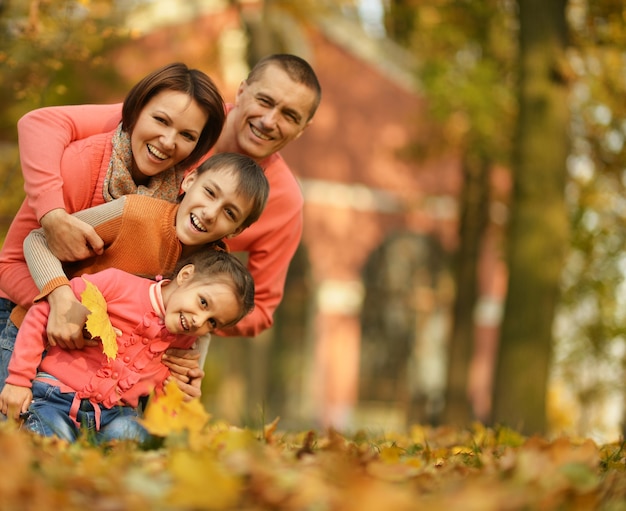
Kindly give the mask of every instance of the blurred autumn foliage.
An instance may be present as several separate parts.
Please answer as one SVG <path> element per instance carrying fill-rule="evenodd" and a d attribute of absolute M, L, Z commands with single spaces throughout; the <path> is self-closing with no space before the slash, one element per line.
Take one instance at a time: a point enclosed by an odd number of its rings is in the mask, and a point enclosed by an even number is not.
<path fill-rule="evenodd" d="M 198 402 L 183 402 L 175 387 L 168 387 L 168 395 L 149 405 L 144 423 L 152 433 L 159 433 L 153 445 L 141 448 L 130 442 L 94 447 L 85 439 L 71 446 L 60 440 L 38 437 L 17 429 L 13 423 L 0 423 L 0 508 L 4 510 L 24 509 L 103 510 L 275 510 L 378 511 L 382 509 L 405 510 L 541 510 L 586 509 L 619 511 L 626 509 L 626 455 L 623 444 L 597 445 L 590 440 L 529 438 L 507 428 L 488 429 L 478 424 L 468 429 L 414 426 L 405 434 L 359 431 L 348 436 L 334 430 L 324 431 L 280 432 L 278 418 L 260 429 L 243 429 L 212 421 Z"/>
<path fill-rule="evenodd" d="M 84 0 L 75 2 L 64 0 L 0 2 L 0 189 L 2 193 L 0 204 L 0 243 L 15 212 L 24 198 L 23 183 L 18 157 L 16 122 L 23 114 L 38 107 L 54 105 L 87 103 L 106 92 L 105 97 L 109 97 L 128 87 L 103 56 L 109 50 L 128 38 L 128 31 L 122 22 L 126 11 L 134 2 L 125 3 L 108 0 Z"/>

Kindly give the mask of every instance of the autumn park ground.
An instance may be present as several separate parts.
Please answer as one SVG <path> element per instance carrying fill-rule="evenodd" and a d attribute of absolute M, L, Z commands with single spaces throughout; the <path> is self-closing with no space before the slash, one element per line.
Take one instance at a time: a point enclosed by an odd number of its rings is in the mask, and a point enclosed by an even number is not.
<path fill-rule="evenodd" d="M 96 446 L 86 435 L 73 445 L 57 439 L 39 437 L 18 429 L 14 423 L 0 422 L 0 510 L 78 510 L 105 511 L 128 510 L 230 510 L 357 511 L 451 510 L 480 511 L 533 510 L 626 510 L 626 453 L 623 441 L 600 446 L 588 439 L 526 437 L 508 428 L 488 428 L 478 424 L 464 430 L 447 427 L 412 426 L 407 432 L 377 434 L 361 431 L 347 435 L 334 430 L 290 432 L 281 431 L 279 418 L 256 431 L 213 421 L 198 401 L 186 402 L 174 391 L 152 403 L 145 412 L 144 425 L 155 437 L 148 445 L 125 442 Z"/>

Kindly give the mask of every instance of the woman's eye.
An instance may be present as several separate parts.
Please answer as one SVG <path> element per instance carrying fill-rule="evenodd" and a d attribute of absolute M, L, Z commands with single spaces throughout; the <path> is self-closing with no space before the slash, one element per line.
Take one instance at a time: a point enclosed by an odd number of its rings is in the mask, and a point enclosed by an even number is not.
<path fill-rule="evenodd" d="M 196 137 L 190 133 L 182 133 L 182 136 L 191 142 L 196 142 Z"/>
<path fill-rule="evenodd" d="M 155 116 L 154 119 L 158 122 L 165 124 L 166 124 L 166 120 L 164 118 L 157 116 Z"/>

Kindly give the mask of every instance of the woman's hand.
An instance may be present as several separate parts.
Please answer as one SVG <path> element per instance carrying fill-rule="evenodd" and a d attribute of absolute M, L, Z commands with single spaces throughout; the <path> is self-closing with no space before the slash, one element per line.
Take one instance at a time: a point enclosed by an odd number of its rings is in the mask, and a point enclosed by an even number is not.
<path fill-rule="evenodd" d="M 44 230 L 48 245 L 53 254 L 61 261 L 67 262 L 81 260 L 96 255 L 102 254 L 104 247 L 103 241 L 92 226 L 73 216 L 62 209 L 53 209 L 40 219 L 40 223 Z"/>
<path fill-rule="evenodd" d="M 0 411 L 10 419 L 19 420 L 21 413 L 26 413 L 32 400 L 32 391 L 30 388 L 26 387 L 17 386 L 6 383 L 0 395 Z"/>

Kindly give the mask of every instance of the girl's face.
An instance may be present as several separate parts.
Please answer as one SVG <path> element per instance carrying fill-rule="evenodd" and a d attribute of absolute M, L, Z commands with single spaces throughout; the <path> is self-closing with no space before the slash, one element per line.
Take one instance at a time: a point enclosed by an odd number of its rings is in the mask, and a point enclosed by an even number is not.
<path fill-rule="evenodd" d="M 171 334 L 179 334 L 200 336 L 233 323 L 240 316 L 240 305 L 232 286 L 227 283 L 225 279 L 217 277 L 211 281 L 205 278 L 194 278 L 194 266 L 190 263 L 180 270 L 175 280 L 177 285 L 170 284 L 163 287 L 165 307 L 164 325 Z"/>
<path fill-rule="evenodd" d="M 208 115 L 195 100 L 185 93 L 177 91 L 164 90 L 153 97 L 141 111 L 131 134 L 131 147 L 134 161 L 132 170 L 133 178 L 140 182 L 142 178 L 154 176 L 174 166 L 187 157 L 193 150 L 208 119 Z"/>
<path fill-rule="evenodd" d="M 188 174 L 183 181 L 181 187 L 185 194 L 179 206 L 176 217 L 176 231 L 179 239 L 184 246 L 199 245 L 218 240 L 226 236 L 233 236 L 240 233 L 244 228 L 240 226 L 248 216 L 252 208 L 252 203 L 238 192 L 238 177 L 227 169 L 208 170 L 199 175 L 196 170 Z"/>

